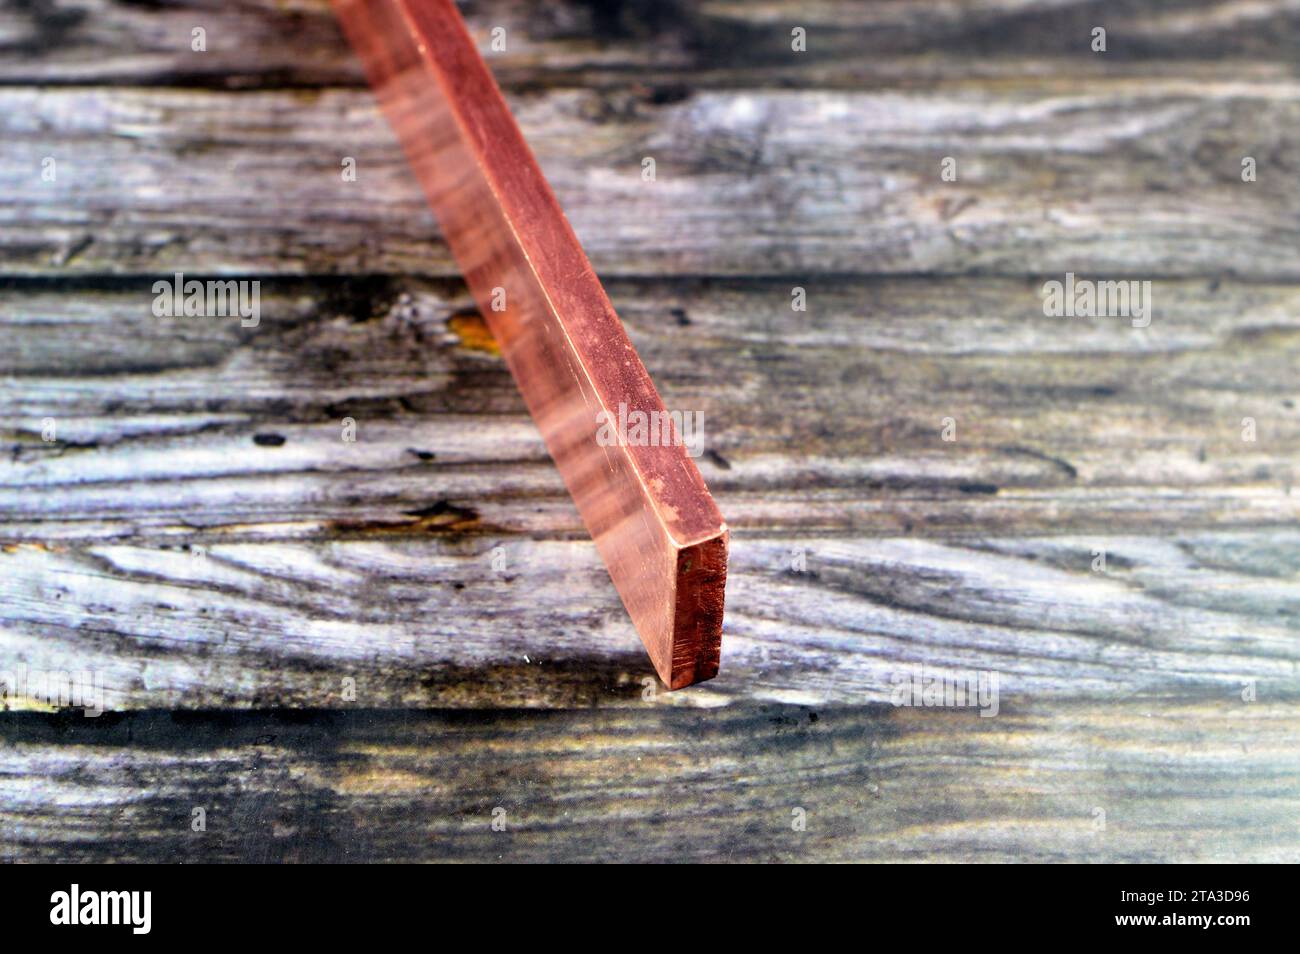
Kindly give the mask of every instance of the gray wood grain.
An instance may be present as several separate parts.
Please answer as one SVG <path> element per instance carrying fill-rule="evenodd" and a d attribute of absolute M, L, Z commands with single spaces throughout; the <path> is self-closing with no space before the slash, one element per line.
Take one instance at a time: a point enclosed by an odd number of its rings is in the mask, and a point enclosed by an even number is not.
<path fill-rule="evenodd" d="M 885 861 L 1296 862 L 1300 811 L 1295 705 L 1222 701 L 1175 704 L 1135 700 L 1098 706 L 1056 705 L 984 719 L 966 712 L 883 707 L 813 709 L 782 704 L 697 712 L 649 704 L 638 710 L 554 712 L 538 716 L 493 710 L 470 719 L 444 713 L 366 712 L 255 714 L 143 712 L 110 721 L 17 719 L 8 734 L 0 786 L 0 822 L 9 856 L 42 860 L 467 861 L 798 861 Z M 197 808 L 204 809 L 206 831 L 191 830 Z M 495 809 L 504 810 L 505 831 L 491 829 Z M 795 809 L 804 810 L 805 831 L 794 830 Z"/>
<path fill-rule="evenodd" d="M 1184 0 L 1153 5 L 1136 0 L 1057 0 L 1047 5 L 1019 0 L 984 0 L 976 4 L 863 3 L 858 0 L 744 0 L 626 0 L 617 4 L 561 0 L 494 0 L 460 5 L 502 85 L 518 89 L 558 86 L 613 89 L 635 82 L 654 88 L 662 100 L 696 88 L 847 88 L 915 86 L 993 78 L 1078 78 L 1219 76 L 1225 79 L 1290 80 L 1300 41 L 1300 18 L 1291 2 Z M 165 0 L 147 5 L 119 0 L 43 0 L 0 5 L 0 82 L 15 85 L 149 85 L 224 88 L 362 86 L 362 74 L 331 17 L 328 0 L 239 0 Z M 1091 30 L 1102 24 L 1110 31 L 1106 57 L 1091 52 Z M 791 28 L 808 30 L 807 54 L 791 55 Z M 494 26 L 507 29 L 506 50 L 493 50 L 486 42 Z M 191 31 L 198 25 L 207 30 L 207 51 L 191 50 Z"/>
<path fill-rule="evenodd" d="M 345 706 L 345 680 L 353 680 L 358 701 L 373 707 L 608 706 L 637 701 L 654 675 L 593 547 L 587 541 L 528 541 L 495 534 L 463 537 L 447 515 L 437 537 L 307 543 L 284 541 L 127 544 L 11 545 L 0 555 L 7 652 L 35 670 L 94 670 L 102 680 L 108 708 L 252 708 L 272 705 Z M 714 706 L 748 699 L 849 704 L 889 700 L 894 681 L 918 664 L 946 675 L 995 670 L 1005 704 L 1044 697 L 1114 699 L 1140 692 L 1238 694 L 1253 683 L 1263 698 L 1295 698 L 1299 683 L 1300 535 L 1294 529 L 1176 536 L 988 537 L 966 541 L 739 536 L 733 549 L 721 677 L 672 699 L 675 705 Z M 1107 552 L 1107 572 L 1091 570 L 1097 549 Z M 793 556 L 802 552 L 805 570 L 795 570 Z"/>
<path fill-rule="evenodd" d="M 1006 692 L 1101 697 L 1140 689 L 1238 686 L 1253 678 L 1286 695 L 1296 690 L 1296 495 L 1292 489 L 1300 423 L 1284 380 L 1296 361 L 1292 286 L 1160 282 L 1167 306 L 1150 328 L 1043 317 L 1034 284 L 1007 279 L 842 281 L 814 292 L 809 313 L 791 312 L 785 287 L 773 282 L 623 282 L 610 286 L 635 340 L 672 406 L 704 409 L 708 451 L 700 461 L 735 532 L 724 678 L 685 699 L 702 704 L 741 698 L 852 702 L 880 699 L 903 664 L 999 669 Z M 120 708 L 334 704 L 343 677 L 359 678 L 374 706 L 544 704 L 637 697 L 647 671 L 633 632 L 501 362 L 489 349 L 459 284 L 386 279 L 372 282 L 288 282 L 267 292 L 263 322 L 153 318 L 150 292 L 134 279 L 70 294 L 32 283 L 16 287 L 0 310 L 13 332 L 5 418 L 19 422 L 0 467 L 0 525 L 12 545 L 0 558 L 10 640 L 51 670 L 62 658 L 94 659 Z M 1240 419 L 1258 414 L 1260 440 L 1242 442 Z M 469 662 L 484 668 L 471 694 L 460 688 Z M 940 439 L 944 414 L 956 416 L 958 441 Z M 40 439 L 47 416 L 63 430 L 57 443 Z M 342 441 L 343 418 L 357 421 L 357 442 Z M 491 570 L 496 547 L 507 556 L 505 572 Z"/>
<path fill-rule="evenodd" d="M 1155 282 L 1153 324 L 1136 330 L 1121 319 L 1045 318 L 1038 282 L 1003 279 L 851 279 L 810 286 L 807 313 L 789 309 L 789 286 L 776 281 L 618 281 L 609 286 L 635 344 L 671 406 L 704 413 L 706 454 L 699 461 L 732 526 L 742 531 L 942 533 L 1151 530 L 1288 524 L 1300 514 L 1294 486 L 1300 441 L 1294 370 L 1300 365 L 1296 287 L 1196 280 Z M 67 291 L 27 281 L 0 296 L 9 350 L 0 360 L 0 407 L 8 452 L 0 462 L 0 525 L 15 540 L 134 535 L 177 527 L 280 536 L 368 526 L 398 528 L 441 499 L 475 511 L 482 525 L 517 534 L 577 534 L 581 528 L 511 381 L 458 283 L 384 279 L 268 283 L 259 327 L 242 328 L 238 319 L 157 319 L 148 278 Z M 59 442 L 41 440 L 45 418 L 57 419 Z M 343 443 L 343 419 L 357 421 L 357 442 Z M 1256 421 L 1256 441 L 1242 440 L 1244 418 Z M 956 441 L 941 439 L 946 417 L 955 420 Z"/>
<path fill-rule="evenodd" d="M 734 532 L 722 677 L 684 692 L 664 693 L 324 3 L 51 1 L 0 5 L 0 674 L 20 668 L 97 672 L 111 712 L 91 720 L 6 694 L 0 716 L 0 857 L 18 860 L 882 860 L 1300 861 L 1300 492 L 1297 146 L 1299 14 L 1291 2 L 874 4 L 481 2 L 466 11 L 477 35 L 504 24 L 512 40 L 491 64 L 669 407 L 705 413 L 703 472 Z M 1153 281 L 1153 322 L 1045 317 L 1041 284 L 1066 273 Z M 261 280 L 262 320 L 154 318 L 152 282 L 174 272 Z M 891 707 L 893 681 L 919 665 L 932 674 L 997 673 L 1000 713 Z M 809 53 L 790 54 L 790 26 L 808 27 Z M 1097 24 L 1108 27 L 1108 53 L 1087 50 Z M 208 52 L 189 51 L 192 26 L 208 29 Z M 341 182 L 338 162 L 357 157 L 359 182 Z M 209 833 L 190 831 L 192 808 L 209 810 Z M 639 180 L 642 156 L 657 157 L 657 182 Z M 957 183 L 938 176 L 946 155 L 959 160 Z M 1246 155 L 1258 159 L 1258 182 L 1240 181 Z M 792 287 L 806 288 L 808 311 L 791 311 Z M 508 809 L 508 831 L 489 828 L 496 806 Z"/>
<path fill-rule="evenodd" d="M 704 90 L 678 101 L 613 108 L 597 89 L 549 89 L 513 97 L 514 112 L 600 274 L 761 275 L 803 280 L 829 274 L 995 273 L 1024 274 L 1102 273 L 1146 278 L 1235 274 L 1256 279 L 1296 279 L 1300 202 L 1294 189 L 1300 86 L 1283 82 L 1159 81 L 1136 78 L 1079 87 L 1054 80 L 920 91 Z M 0 169 L 0 246 L 9 274 L 38 276 L 99 274 L 246 273 L 255 275 L 395 273 L 454 276 L 454 264 L 385 124 L 366 90 L 33 89 L 0 87 L 0 132 L 9 159 Z M 1258 182 L 1241 181 L 1242 157 L 1258 161 Z M 343 157 L 357 160 L 358 181 L 341 181 Z M 958 181 L 941 180 L 943 158 L 957 159 Z M 656 159 L 656 181 L 641 179 L 643 157 Z M 46 157 L 58 162 L 56 182 L 40 179 Z"/>

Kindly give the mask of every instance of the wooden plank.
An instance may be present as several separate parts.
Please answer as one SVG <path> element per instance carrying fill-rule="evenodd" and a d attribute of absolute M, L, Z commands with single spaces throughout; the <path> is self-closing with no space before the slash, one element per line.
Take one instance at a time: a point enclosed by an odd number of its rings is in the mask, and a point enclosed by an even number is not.
<path fill-rule="evenodd" d="M 9 715 L 0 776 L 0 849 L 8 859 L 47 861 L 800 861 L 884 861 L 1295 862 L 1300 859 L 1300 756 L 1295 745 L 1297 703 L 1188 700 L 1160 705 L 1132 701 L 1030 708 L 987 719 L 962 711 L 877 707 L 746 706 L 714 713 L 649 705 L 638 711 L 572 711 L 539 718 L 498 711 L 466 718 L 439 712 L 182 713 L 150 712 L 92 720 Z M 192 831 L 196 809 L 203 809 L 206 831 Z"/>
<path fill-rule="evenodd" d="M 178 536 L 172 544 L 20 544 L 0 549 L 0 630 L 9 663 L 43 671 L 96 671 L 109 708 L 248 708 L 268 705 L 393 708 L 636 706 L 655 676 L 591 542 L 460 534 L 456 510 L 425 518 L 424 535 L 367 533 L 350 540 L 233 542 Z M 899 676 L 920 663 L 940 673 L 995 670 L 1007 706 L 1054 698 L 1113 699 L 1194 691 L 1232 698 L 1252 683 L 1262 699 L 1299 695 L 1300 535 L 1293 526 L 1248 531 L 1187 533 L 1168 537 L 1129 534 L 924 540 L 898 537 L 736 536 L 729 586 L 722 677 L 672 698 L 680 706 L 716 706 L 754 700 L 847 704 L 887 700 Z"/>
<path fill-rule="evenodd" d="M 1197 70 L 1222 76 L 1290 79 L 1300 24 L 1294 3 L 1188 0 L 1156 6 L 1130 0 L 1099 5 L 1093 0 L 1059 0 L 1047 6 L 1017 0 L 981 0 L 979 4 L 773 0 L 763 2 L 627 0 L 614 6 L 567 0 L 479 0 L 464 11 L 505 85 L 521 89 L 548 86 L 614 88 L 635 81 L 654 88 L 656 97 L 671 97 L 693 88 L 846 88 L 926 85 L 967 79 L 1068 73 L 1071 82 L 1123 74 L 1148 77 L 1178 75 L 1193 61 Z M 277 86 L 361 85 L 361 71 L 344 44 L 325 0 L 201 0 L 143 5 L 125 0 L 47 0 L 40 4 L 11 4 L 0 11 L 0 83 L 182 85 L 240 89 Z M 1101 24 L 1109 30 L 1106 55 L 1091 51 L 1091 30 Z M 807 53 L 793 54 L 790 30 L 797 24 L 808 30 Z M 506 29 L 506 50 L 492 50 L 488 43 L 494 26 Z M 207 31 L 205 52 L 191 50 L 192 30 L 199 25 Z"/>
<path fill-rule="evenodd" d="M 1294 484 L 1300 441 L 1294 370 L 1300 360 L 1296 286 L 1158 281 L 1152 326 L 1137 330 L 1116 319 L 1044 318 L 1038 283 L 999 279 L 857 279 L 812 286 L 807 313 L 789 309 L 789 286 L 775 282 L 623 282 L 610 285 L 613 298 L 669 407 L 702 411 L 706 452 L 699 462 L 733 527 L 754 532 L 948 535 L 1147 532 L 1285 524 L 1300 515 Z M 1 297 L 0 418 L 6 422 L 0 469 L 0 537 L 15 542 L 99 539 L 325 539 L 367 532 L 425 532 L 419 513 L 443 501 L 476 515 L 463 523 L 478 533 L 572 536 L 582 527 L 502 365 L 459 284 L 383 278 L 267 284 L 258 328 L 228 319 L 154 319 L 147 279 L 56 290 L 38 282 L 14 285 Z M 44 419 L 56 420 L 58 442 L 41 440 Z M 1243 440 L 1243 419 L 1255 420 L 1256 441 Z M 348 417 L 356 423 L 356 442 L 342 441 Z M 947 417 L 954 421 L 956 441 L 942 439 Z"/>
<path fill-rule="evenodd" d="M 1148 278 L 1221 275 L 1293 281 L 1300 276 L 1296 225 L 1300 204 L 1285 157 L 1300 150 L 1300 83 L 1275 80 L 1198 80 L 1192 74 L 1174 80 L 1102 80 L 1085 87 L 1028 79 L 1013 86 L 995 80 L 958 91 L 703 91 L 684 99 L 610 111 L 600 91 L 560 89 L 515 96 L 512 108 L 601 277 L 653 274 L 769 275 L 807 282 L 828 274 L 1000 273 L 1061 276 L 1067 271 Z M 8 275 L 49 276 L 246 272 L 253 275 L 395 273 L 453 276 L 455 269 L 392 138 L 365 90 L 253 91 L 235 94 L 202 90 L 0 88 L 0 252 Z M 1258 182 L 1240 179 L 1244 155 L 1259 162 Z M 957 159 L 958 181 L 941 180 L 942 158 Z M 357 182 L 342 181 L 343 158 L 357 160 Z M 642 180 L 642 159 L 656 158 L 656 181 Z M 41 180 L 45 158 L 56 159 L 57 180 Z"/>
<path fill-rule="evenodd" d="M 851 703 L 884 698 L 898 669 L 920 660 L 949 669 L 994 665 L 1012 697 L 1117 697 L 1137 691 L 1235 693 L 1251 678 L 1272 694 L 1295 689 L 1295 457 L 1295 286 L 1162 281 L 1152 327 L 1042 317 L 1036 283 L 1006 279 L 837 279 L 814 291 L 808 313 L 790 311 L 787 286 L 773 281 L 625 281 L 610 290 L 672 406 L 705 408 L 710 456 L 701 460 L 739 534 L 727 680 L 685 704 L 716 705 L 753 699 Z M 509 380 L 456 282 L 381 278 L 270 283 L 257 329 L 232 321 L 159 321 L 148 310 L 152 294 L 137 278 L 85 284 L 72 293 L 37 281 L 12 284 L 0 310 L 8 351 L 2 413 L 16 424 L 0 469 L 6 643 L 33 667 L 67 669 L 76 659 L 103 672 L 115 707 L 337 705 L 347 677 L 373 706 L 622 705 L 638 700 L 651 671 Z M 958 441 L 943 442 L 939 422 L 949 407 L 959 420 Z M 1258 414 L 1260 440 L 1241 442 L 1240 418 Z M 57 419 L 62 443 L 40 440 L 43 417 Z M 342 417 L 357 421 L 357 443 L 342 442 Z M 1107 573 L 1092 572 L 1097 549 L 1108 553 Z"/>
<path fill-rule="evenodd" d="M 504 25 L 511 41 L 491 62 L 669 406 L 706 413 L 705 475 L 736 528 L 723 679 L 678 695 L 660 692 L 615 594 L 322 0 L 191 0 L 146 6 L 121 0 L 50 0 L 0 9 L 0 669 L 95 670 L 114 714 L 0 712 L 0 860 L 471 860 L 1300 861 L 1300 530 L 1296 167 L 1300 11 L 1290 2 L 817 3 L 477 2 L 469 16 L 480 39 Z M 262 279 L 263 321 L 161 321 L 151 316 L 152 282 L 175 271 Z M 1043 317 L 1040 286 L 1068 271 L 1154 280 L 1153 324 Z M 930 675 L 998 674 L 999 714 L 889 706 L 894 681 L 923 664 Z M 793 24 L 809 28 L 809 53 L 789 52 Z M 1108 53 L 1087 50 L 1093 25 L 1108 27 Z M 1259 159 L 1259 182 L 1240 182 L 1242 155 Z M 958 158 L 958 182 L 939 180 L 942 156 Z M 207 28 L 208 52 L 188 49 L 194 25 Z M 339 179 L 345 155 L 358 158 L 359 182 Z M 657 182 L 640 181 L 643 156 L 657 157 Z M 790 310 L 794 285 L 807 288 L 808 312 Z M 57 157 L 58 180 L 40 181 L 43 157 Z"/>

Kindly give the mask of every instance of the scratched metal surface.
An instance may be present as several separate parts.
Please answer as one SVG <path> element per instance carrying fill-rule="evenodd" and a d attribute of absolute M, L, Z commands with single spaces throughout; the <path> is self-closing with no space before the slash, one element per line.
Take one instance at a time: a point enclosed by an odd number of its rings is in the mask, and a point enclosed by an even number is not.
<path fill-rule="evenodd" d="M 517 115 L 668 406 L 704 412 L 703 472 L 734 532 L 721 677 L 687 692 L 664 693 L 324 2 L 138 4 L 53 0 L 0 8 L 0 672 L 92 670 L 109 711 L 93 720 L 9 694 L 0 723 L 0 854 L 9 859 L 286 860 L 1300 860 L 1300 554 L 1299 265 L 1300 17 L 1286 3 L 1018 4 L 477 3 L 466 10 Z M 1064 276 L 1152 281 L 1152 322 L 1045 316 L 1041 289 Z M 260 282 L 260 319 L 155 317 L 152 283 L 175 274 Z M 891 705 L 896 680 L 919 665 L 931 674 L 997 673 L 998 711 Z M 806 28 L 807 51 L 790 50 L 793 26 Z"/>

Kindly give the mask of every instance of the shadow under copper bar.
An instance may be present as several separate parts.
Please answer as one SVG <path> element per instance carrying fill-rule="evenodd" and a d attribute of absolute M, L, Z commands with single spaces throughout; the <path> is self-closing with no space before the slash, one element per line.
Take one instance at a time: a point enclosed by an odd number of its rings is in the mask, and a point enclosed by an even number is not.
<path fill-rule="evenodd" d="M 727 528 L 696 467 L 679 439 L 644 447 L 598 440 L 598 415 L 666 414 L 663 403 L 451 0 L 335 0 L 335 8 L 440 222 L 451 249 L 515 379 L 662 681 L 676 689 L 715 676 L 719 666 L 728 540 Z"/>

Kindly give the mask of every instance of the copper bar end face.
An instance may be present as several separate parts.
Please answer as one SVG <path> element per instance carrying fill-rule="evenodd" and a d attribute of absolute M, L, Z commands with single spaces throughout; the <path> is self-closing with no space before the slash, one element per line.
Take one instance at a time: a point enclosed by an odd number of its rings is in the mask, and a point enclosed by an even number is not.
<path fill-rule="evenodd" d="M 670 689 L 679 689 L 717 676 L 720 665 L 721 637 L 729 537 L 724 526 L 717 536 L 678 551 L 677 566 L 677 593 L 668 672 L 655 660 L 661 678 Z"/>
<path fill-rule="evenodd" d="M 668 441 L 605 440 L 610 422 L 643 413 L 652 424 L 672 420 L 451 0 L 335 0 L 336 11 L 443 229 L 446 239 L 662 681 L 673 690 L 714 677 L 719 669 L 728 543 L 727 527 L 676 429 Z"/>

